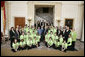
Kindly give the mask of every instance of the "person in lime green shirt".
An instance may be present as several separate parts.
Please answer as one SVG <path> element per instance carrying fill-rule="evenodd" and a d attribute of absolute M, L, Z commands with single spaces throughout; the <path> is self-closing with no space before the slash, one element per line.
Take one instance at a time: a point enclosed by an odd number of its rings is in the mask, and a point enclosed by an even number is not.
<path fill-rule="evenodd" d="M 13 41 L 12 46 L 15 52 L 16 51 L 17 51 L 19 47 L 19 42 L 18 44 L 17 39 L 14 39 L 14 43 Z"/>
<path fill-rule="evenodd" d="M 33 31 L 31 27 L 29 30 L 32 35 L 32 33 Z"/>
<path fill-rule="evenodd" d="M 22 39 L 25 39 L 25 36 L 24 31 L 20 37 L 20 41 Z"/>
<path fill-rule="evenodd" d="M 40 41 L 41 37 L 37 32 L 36 38 L 37 36 L 38 46 L 40 46 Z"/>
<path fill-rule="evenodd" d="M 56 32 L 56 28 L 54 26 L 53 31 L 54 35 Z"/>
<path fill-rule="evenodd" d="M 37 34 L 37 30 L 35 29 L 34 28 L 35 34 Z"/>
<path fill-rule="evenodd" d="M 32 48 L 32 43 L 33 45 L 32 38 L 30 36 L 29 38 L 26 44 L 27 44 L 27 48 L 30 49 Z"/>
<path fill-rule="evenodd" d="M 51 36 L 52 40 L 54 39 L 54 35 L 52 31 L 50 33 L 50 38 Z"/>
<path fill-rule="evenodd" d="M 25 41 L 27 42 L 30 36 L 30 32 L 28 31 L 27 35 L 25 35 Z"/>
<path fill-rule="evenodd" d="M 53 37 L 53 40 L 58 40 L 58 35 L 57 37 L 56 32 Z"/>
<path fill-rule="evenodd" d="M 65 40 L 64 40 L 62 44 L 62 46 L 61 51 L 67 52 L 66 51 L 68 46 Z"/>
<path fill-rule="evenodd" d="M 69 51 L 70 50 L 72 49 L 72 39 L 70 34 L 69 37 L 67 41 Z"/>
<path fill-rule="evenodd" d="M 63 42 L 63 38 L 61 34 L 59 40 L 59 45 L 61 46 Z"/>
<path fill-rule="evenodd" d="M 48 42 L 47 43 L 48 47 L 52 47 L 53 43 L 53 41 L 51 37 L 50 37 Z"/>
<path fill-rule="evenodd" d="M 45 44 L 47 47 L 47 43 L 49 39 L 50 35 L 47 31 L 47 34 L 45 36 Z"/>
<path fill-rule="evenodd" d="M 70 32 L 72 39 L 72 49 L 75 50 L 75 44 L 77 36 L 77 32 L 76 34 L 75 29 L 71 30 L 71 34 Z"/>
<path fill-rule="evenodd" d="M 21 38 L 20 44 L 19 42 L 20 48 L 20 49 L 24 50 L 26 47 L 26 43 L 23 38 L 22 40 Z"/>
<path fill-rule="evenodd" d="M 45 36 L 45 42 L 47 42 L 50 36 L 50 33 L 49 35 L 47 31 L 47 34 Z"/>
<path fill-rule="evenodd" d="M 24 29 L 25 33 L 29 32 L 28 31 L 28 27 L 25 26 Z"/>
<path fill-rule="evenodd" d="M 40 35 L 38 33 L 36 36 L 37 41 L 40 42 Z"/>
<path fill-rule="evenodd" d="M 54 43 L 55 47 L 53 48 L 58 49 L 59 49 L 59 40 L 56 40 Z"/>
<path fill-rule="evenodd" d="M 33 40 L 33 45 L 34 47 L 38 47 L 38 41 L 35 36 Z"/>

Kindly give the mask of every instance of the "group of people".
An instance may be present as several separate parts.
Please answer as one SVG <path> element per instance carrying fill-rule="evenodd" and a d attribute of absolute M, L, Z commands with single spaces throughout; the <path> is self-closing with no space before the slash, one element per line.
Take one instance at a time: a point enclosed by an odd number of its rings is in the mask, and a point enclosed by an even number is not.
<path fill-rule="evenodd" d="M 70 28 L 66 26 L 64 29 L 64 27 L 62 28 L 57 28 L 57 31 L 56 28 L 52 26 L 45 36 L 45 42 L 47 47 L 52 47 L 56 49 L 58 49 L 62 51 L 66 52 L 66 50 L 77 50 L 75 48 L 75 44 L 77 36 L 77 32 L 76 34 L 75 30 L 69 29 Z"/>
<path fill-rule="evenodd" d="M 11 47 L 12 47 L 14 51 L 25 49 L 27 48 L 28 49 L 36 47 L 38 47 L 40 42 L 40 35 L 38 34 L 36 29 L 32 28 L 29 28 L 26 24 L 25 27 L 21 29 L 21 33 L 20 35 L 20 30 L 18 25 L 15 31 L 12 26 L 12 30 L 11 28 L 10 33 Z M 18 30 L 18 31 L 17 32 L 17 30 Z"/>
<path fill-rule="evenodd" d="M 10 34 L 11 46 L 15 51 L 23 49 L 27 49 L 26 48 L 28 49 L 36 47 L 39 47 L 40 46 L 40 42 L 46 43 L 44 44 L 48 47 L 51 47 L 62 50 L 63 51 L 65 51 L 69 49 L 75 49 L 75 44 L 77 36 L 77 34 L 74 29 L 72 30 L 71 28 L 70 30 L 68 26 L 63 27 L 59 26 L 61 27 L 56 27 L 47 25 L 43 26 L 45 25 L 39 26 L 37 27 L 39 28 L 36 28 L 32 26 L 31 25 L 31 29 L 28 25 L 27 27 L 27 23 L 24 27 L 25 28 L 21 28 L 21 26 L 17 26 L 15 30 L 13 27 L 12 27 L 10 31 Z"/>

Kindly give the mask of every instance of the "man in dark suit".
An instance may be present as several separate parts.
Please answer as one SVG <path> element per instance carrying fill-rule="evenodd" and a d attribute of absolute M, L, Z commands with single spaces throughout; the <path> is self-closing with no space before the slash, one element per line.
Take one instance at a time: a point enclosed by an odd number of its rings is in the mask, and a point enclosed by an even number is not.
<path fill-rule="evenodd" d="M 41 25 L 41 27 L 42 25 L 45 30 L 45 24 L 44 20 L 42 20 Z"/>
<path fill-rule="evenodd" d="M 18 29 L 16 28 L 15 32 L 15 36 L 19 43 L 19 40 L 20 34 Z"/>
<path fill-rule="evenodd" d="M 57 32 L 56 32 L 58 36 L 62 35 L 62 32 L 61 27 L 58 27 L 57 30 Z"/>
<path fill-rule="evenodd" d="M 15 31 L 14 27 L 11 27 L 11 30 L 8 32 L 10 32 L 10 36 L 11 44 L 10 42 L 11 46 L 12 48 L 12 43 L 16 35 L 14 34 L 16 34 Z"/>
<path fill-rule="evenodd" d="M 66 42 L 67 42 L 69 35 L 71 31 L 70 31 L 69 27 L 66 27 L 65 34 L 65 38 Z"/>
<path fill-rule="evenodd" d="M 37 21 L 37 30 L 38 28 L 39 26 L 41 29 L 40 21 Z"/>
<path fill-rule="evenodd" d="M 41 26 L 41 41 L 43 41 L 45 37 L 44 31 L 46 30 L 42 27 L 44 26 Z"/>
<path fill-rule="evenodd" d="M 63 28 L 62 36 L 65 38 L 65 28 Z"/>

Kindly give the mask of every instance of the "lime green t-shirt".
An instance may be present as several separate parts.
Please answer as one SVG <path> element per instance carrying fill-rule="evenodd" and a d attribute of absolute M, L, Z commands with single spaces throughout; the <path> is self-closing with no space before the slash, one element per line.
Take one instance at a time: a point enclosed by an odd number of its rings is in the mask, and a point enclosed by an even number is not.
<path fill-rule="evenodd" d="M 28 27 L 24 28 L 24 31 L 27 32 L 28 32 Z"/>
<path fill-rule="evenodd" d="M 62 47 L 63 45 L 66 50 L 68 45 L 66 44 L 68 43 L 62 43 Z"/>
<path fill-rule="evenodd" d="M 77 35 L 78 34 L 74 31 L 75 32 L 71 32 L 72 40 L 72 41 L 76 41 Z"/>
<path fill-rule="evenodd" d="M 29 38 L 29 36 L 27 35 L 25 35 L 25 42 L 27 42 Z"/>
<path fill-rule="evenodd" d="M 54 27 L 53 33 L 57 32 L 56 31 L 56 29 Z"/>
<path fill-rule="evenodd" d="M 68 46 L 66 42 L 65 45 L 66 50 Z"/>
<path fill-rule="evenodd" d="M 33 40 L 28 40 L 27 43 L 28 46 L 31 46 L 33 42 L 31 41 Z"/>
<path fill-rule="evenodd" d="M 67 44 L 68 43 L 69 43 L 68 46 L 71 46 L 72 44 L 72 38 L 68 38 Z"/>
<path fill-rule="evenodd" d="M 60 45 L 62 45 L 63 39 L 64 38 L 60 38 L 59 41 L 60 41 Z"/>
<path fill-rule="evenodd" d="M 33 39 L 32 42 L 33 45 L 35 45 L 35 39 Z"/>
<path fill-rule="evenodd" d="M 46 34 L 48 35 L 45 35 L 45 41 L 48 42 L 49 38 L 50 36 L 51 38 L 50 34 Z"/>
<path fill-rule="evenodd" d="M 35 40 L 33 40 L 33 45 L 34 45 L 38 44 L 38 40 L 33 39 Z"/>
<path fill-rule="evenodd" d="M 25 35 L 23 36 L 22 34 L 20 37 L 20 41 L 21 39 L 25 39 Z"/>
<path fill-rule="evenodd" d="M 50 35 L 51 34 L 48 34 L 44 36 L 46 37 L 44 38 L 49 39 Z"/>
<path fill-rule="evenodd" d="M 22 42 L 20 42 L 20 46 L 22 46 L 26 45 L 26 42 L 24 41 Z"/>
<path fill-rule="evenodd" d="M 51 30 L 50 31 L 49 29 L 48 34 L 50 34 Z"/>
<path fill-rule="evenodd" d="M 37 34 L 37 30 L 33 30 L 35 31 L 35 34 Z"/>
<path fill-rule="evenodd" d="M 54 39 L 54 35 L 53 34 L 49 36 L 53 39 L 52 40 Z"/>
<path fill-rule="evenodd" d="M 58 36 L 55 36 L 54 34 L 53 39 L 54 40 L 58 40 Z"/>
<path fill-rule="evenodd" d="M 40 36 L 37 35 L 36 41 L 37 40 L 39 43 L 40 41 Z"/>
<path fill-rule="evenodd" d="M 31 34 L 32 34 L 33 30 L 31 29 L 29 29 Z"/>
<path fill-rule="evenodd" d="M 19 43 L 18 42 L 16 43 L 12 43 L 12 47 L 15 49 L 19 47 Z"/>
<path fill-rule="evenodd" d="M 59 47 L 59 42 L 56 42 L 55 45 L 57 47 Z"/>
<path fill-rule="evenodd" d="M 52 46 L 53 45 L 53 41 L 51 40 L 48 41 L 49 46 Z"/>

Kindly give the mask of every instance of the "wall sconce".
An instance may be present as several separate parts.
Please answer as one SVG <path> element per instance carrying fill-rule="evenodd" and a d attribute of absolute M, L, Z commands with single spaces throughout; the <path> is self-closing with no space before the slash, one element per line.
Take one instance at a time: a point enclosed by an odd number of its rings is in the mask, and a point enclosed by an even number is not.
<path fill-rule="evenodd" d="M 31 21 L 32 21 L 30 17 L 28 20 L 29 24 L 29 28 L 30 27 Z"/>

